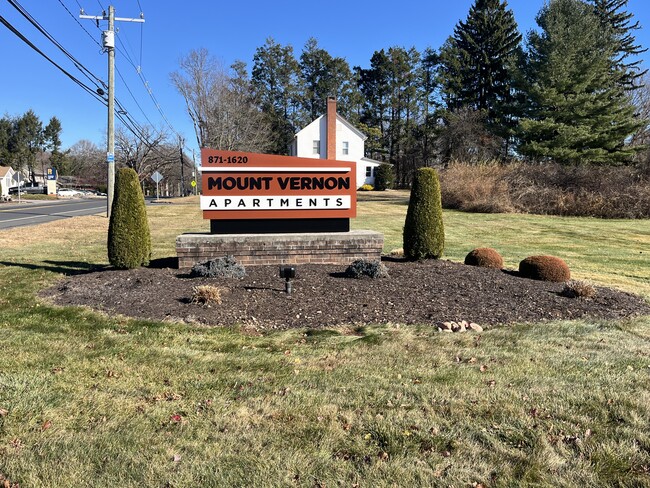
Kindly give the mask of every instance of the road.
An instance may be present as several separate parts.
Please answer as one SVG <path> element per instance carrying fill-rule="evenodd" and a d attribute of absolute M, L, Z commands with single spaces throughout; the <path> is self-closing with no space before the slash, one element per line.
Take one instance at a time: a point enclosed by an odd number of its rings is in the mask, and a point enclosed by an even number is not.
<path fill-rule="evenodd" d="M 33 225 L 78 216 L 100 214 L 106 214 L 106 198 L 98 198 L 33 201 L 26 202 L 20 204 L 14 203 L 0 205 L 0 230 L 15 227 Z"/>

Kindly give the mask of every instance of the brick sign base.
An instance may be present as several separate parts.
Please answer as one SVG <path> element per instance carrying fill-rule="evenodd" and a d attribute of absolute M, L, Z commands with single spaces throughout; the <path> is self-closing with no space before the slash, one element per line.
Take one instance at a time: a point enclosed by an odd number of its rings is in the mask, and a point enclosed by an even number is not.
<path fill-rule="evenodd" d="M 300 264 L 349 264 L 358 259 L 373 260 L 380 260 L 384 239 L 382 233 L 365 230 L 349 231 L 351 232 L 292 234 L 183 234 L 176 238 L 176 247 L 179 268 L 190 268 L 196 263 L 233 254 L 238 263 L 245 265 Z"/>

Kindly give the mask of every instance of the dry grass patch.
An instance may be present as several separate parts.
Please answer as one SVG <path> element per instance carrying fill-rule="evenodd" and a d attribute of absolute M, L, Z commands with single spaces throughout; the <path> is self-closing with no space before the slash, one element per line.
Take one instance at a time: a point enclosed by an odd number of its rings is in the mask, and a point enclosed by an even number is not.
<path fill-rule="evenodd" d="M 191 299 L 192 303 L 197 303 L 203 305 L 208 305 L 221 304 L 222 302 L 222 294 L 224 289 L 216 286 L 210 285 L 201 285 L 193 288 L 193 295 Z"/>

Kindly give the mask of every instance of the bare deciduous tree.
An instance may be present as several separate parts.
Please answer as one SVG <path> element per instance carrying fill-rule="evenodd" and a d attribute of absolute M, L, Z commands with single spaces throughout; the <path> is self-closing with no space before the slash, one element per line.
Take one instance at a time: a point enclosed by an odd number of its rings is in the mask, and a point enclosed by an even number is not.
<path fill-rule="evenodd" d="M 169 143 L 169 134 L 162 130 L 156 130 L 148 126 L 142 128 L 142 137 L 137 137 L 120 126 L 115 132 L 115 144 L 118 163 L 122 163 L 135 170 L 141 182 L 153 173 L 175 163 L 179 160 L 178 153 Z"/>
<path fill-rule="evenodd" d="M 262 152 L 268 148 L 270 143 L 270 132 L 263 115 L 254 102 L 244 64 L 240 61 L 233 66 L 234 76 L 230 75 L 216 59 L 210 55 L 206 48 L 194 50 L 180 60 L 180 70 L 171 74 L 171 80 L 185 100 L 188 113 L 193 123 L 198 145 L 217 149 Z"/>
<path fill-rule="evenodd" d="M 438 140 L 439 148 L 444 162 L 459 161 L 476 164 L 496 158 L 501 146 L 501 140 L 488 132 L 485 122 L 485 115 L 481 112 L 466 107 L 450 112 L 446 118 L 446 124 L 441 128 Z"/>

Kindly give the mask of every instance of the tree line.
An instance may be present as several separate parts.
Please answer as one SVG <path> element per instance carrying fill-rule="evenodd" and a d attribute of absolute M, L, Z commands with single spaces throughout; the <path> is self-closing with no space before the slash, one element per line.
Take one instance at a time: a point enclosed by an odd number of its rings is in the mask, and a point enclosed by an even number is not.
<path fill-rule="evenodd" d="M 60 136 L 62 129 L 60 121 L 53 116 L 45 126 L 38 116 L 31 109 L 21 115 L 12 117 L 7 115 L 0 118 L 0 165 L 13 167 L 16 171 L 27 171 L 31 182 L 36 183 L 37 174 L 44 175 L 47 167 L 60 165 L 63 158 Z"/>
<path fill-rule="evenodd" d="M 326 111 L 326 98 L 336 96 L 340 113 L 367 135 L 366 156 L 394 164 L 398 184 L 408 184 L 415 168 L 459 160 L 469 162 L 520 159 L 535 162 L 553 161 L 565 164 L 628 164 L 640 158 L 647 124 L 643 108 L 634 102 L 649 98 L 638 94 L 645 90 L 639 56 L 646 51 L 635 40 L 635 31 L 641 28 L 627 9 L 628 0 L 552 0 L 544 4 L 536 18 L 538 28 L 523 37 L 505 0 L 475 0 L 466 17 L 438 50 L 395 47 L 374 51 L 367 68 L 351 67 L 344 58 L 332 56 L 312 37 L 297 55 L 291 45 L 283 45 L 270 38 L 254 54 L 250 75 L 241 61 L 226 70 L 204 49 L 189 53 L 171 78 L 184 98 L 196 129 L 198 145 L 223 149 L 261 151 L 285 154 L 295 132 Z"/>

